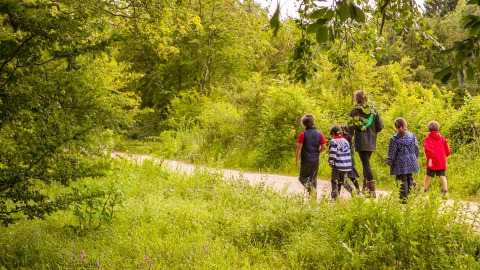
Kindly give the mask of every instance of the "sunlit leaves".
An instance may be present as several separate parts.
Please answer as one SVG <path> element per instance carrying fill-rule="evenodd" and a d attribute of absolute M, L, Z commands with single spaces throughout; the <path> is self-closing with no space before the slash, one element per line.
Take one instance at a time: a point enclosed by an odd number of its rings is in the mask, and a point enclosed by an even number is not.
<path fill-rule="evenodd" d="M 107 47 L 117 40 L 114 36 L 118 37 L 107 21 L 90 2 L 73 0 L 55 4 L 47 4 L 43 1 L 23 1 L 5 0 L 0 3 L 0 18 L 9 18 L 2 33 L 13 33 L 0 37 L 0 96 L 2 100 L 0 107 L 0 163 L 4 165 L 0 169 L 0 221 L 5 225 L 12 222 L 22 213 L 31 219 L 44 216 L 63 208 L 75 198 L 66 187 L 54 191 L 46 187 L 55 184 L 65 187 L 86 177 L 101 176 L 108 165 L 98 157 L 102 156 L 101 134 L 107 129 L 113 130 L 129 126 L 136 102 L 131 93 L 122 89 L 129 80 L 128 72 L 121 74 L 125 67 L 101 51 L 115 54 L 115 50 Z M 9 200 L 14 203 L 7 206 Z"/>

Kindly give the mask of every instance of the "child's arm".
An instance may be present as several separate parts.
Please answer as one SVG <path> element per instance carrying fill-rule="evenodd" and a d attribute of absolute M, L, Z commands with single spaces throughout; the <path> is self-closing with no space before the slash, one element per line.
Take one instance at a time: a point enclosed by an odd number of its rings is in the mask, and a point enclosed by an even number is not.
<path fill-rule="evenodd" d="M 416 137 L 417 136 L 414 136 L 415 140 L 415 154 L 418 160 L 419 156 L 419 150 L 418 141 Z"/>
<path fill-rule="evenodd" d="M 326 143 L 324 144 L 322 144 L 320 148 L 320 153 L 325 152 L 327 150 Z"/>
<path fill-rule="evenodd" d="M 332 142 L 331 143 L 329 147 L 329 157 L 328 162 L 331 167 L 335 164 L 336 156 L 336 150 L 337 146 L 336 143 Z"/>
<path fill-rule="evenodd" d="M 296 167 L 299 167 L 299 164 L 301 152 L 303 144 L 304 143 L 298 143 L 297 149 L 296 152 Z"/>
<path fill-rule="evenodd" d="M 448 143 L 445 139 L 444 142 L 444 148 L 446 156 L 446 157 L 450 156 L 451 153 L 450 150 Z"/>
<path fill-rule="evenodd" d="M 321 155 L 321 153 L 326 151 L 327 150 L 326 141 L 326 140 L 323 134 L 321 134 L 320 141 L 320 150 L 319 148 L 320 153 Z"/>
<path fill-rule="evenodd" d="M 434 152 L 434 148 L 433 144 L 429 138 L 427 137 L 424 142 L 424 150 L 426 157 L 430 157 L 433 156 Z"/>
<path fill-rule="evenodd" d="M 391 166 L 396 158 L 396 155 L 398 150 L 398 146 L 396 142 L 393 137 L 390 140 L 388 151 L 388 155 L 386 160 L 386 164 L 389 166 Z"/>

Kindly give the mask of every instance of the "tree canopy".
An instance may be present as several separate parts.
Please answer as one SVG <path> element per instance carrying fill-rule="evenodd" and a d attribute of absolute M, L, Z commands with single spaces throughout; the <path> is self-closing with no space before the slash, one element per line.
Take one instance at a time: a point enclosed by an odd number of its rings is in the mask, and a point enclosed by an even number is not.
<path fill-rule="evenodd" d="M 450 65 L 437 72 L 434 77 L 445 83 L 451 83 L 455 87 L 463 87 L 466 81 L 473 80 L 474 71 L 480 71 L 479 56 L 480 50 L 478 41 L 480 32 L 480 18 L 473 11 L 461 18 L 462 28 L 468 31 L 467 37 L 457 40 L 450 48 L 445 48 L 434 38 L 432 30 L 420 27 L 426 24 L 419 5 L 415 1 L 405 0 L 396 1 L 386 0 L 379 0 L 373 1 L 359 0 L 355 1 L 349 0 L 333 1 L 331 5 L 326 7 L 318 4 L 314 1 L 302 1 L 299 10 L 300 18 L 298 22 L 302 30 L 302 36 L 298 39 L 294 57 L 296 81 L 306 81 L 315 70 L 315 66 L 310 65 L 311 51 L 310 47 L 316 44 L 328 50 L 334 50 L 331 54 L 336 55 L 337 65 L 340 69 L 339 78 L 343 77 L 351 71 L 351 65 L 348 60 L 348 52 L 354 50 L 364 50 L 373 52 L 386 27 L 390 25 L 399 35 L 408 35 L 411 31 L 416 32 L 419 39 L 428 46 L 432 45 L 441 47 L 444 54 L 454 52 L 455 56 Z M 433 1 L 426 4 L 427 14 L 432 15 L 434 10 L 443 16 L 455 8 L 457 1 Z M 279 6 L 270 20 L 270 25 L 276 33 L 280 26 L 279 15 Z M 478 6 L 480 2 L 476 0 L 468 0 L 467 5 Z M 314 36 L 315 44 L 309 36 Z"/>

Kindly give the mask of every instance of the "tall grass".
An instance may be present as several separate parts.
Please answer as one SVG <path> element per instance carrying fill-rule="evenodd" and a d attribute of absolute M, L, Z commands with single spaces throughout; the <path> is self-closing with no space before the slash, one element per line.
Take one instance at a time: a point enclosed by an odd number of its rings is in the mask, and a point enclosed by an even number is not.
<path fill-rule="evenodd" d="M 121 208 L 117 207 L 113 219 L 99 227 L 86 227 L 81 231 L 72 230 L 79 222 L 71 210 L 57 213 L 45 220 L 23 221 L 9 227 L 0 229 L 0 265 L 7 269 L 241 269 L 480 269 L 479 235 L 473 228 L 462 220 L 471 217 L 459 211 L 460 205 L 448 207 L 433 196 L 413 198 L 407 205 L 398 204 L 396 196 L 383 198 L 376 202 L 362 198 L 333 202 L 325 198 L 315 201 L 305 202 L 301 196 L 276 193 L 261 186 L 253 187 L 243 184 L 247 181 L 225 179 L 220 172 L 197 170 L 192 176 L 166 170 L 149 160 L 139 166 L 125 161 L 115 161 L 113 173 L 101 180 L 89 180 L 89 184 L 103 186 L 113 184 L 121 189 L 124 196 Z"/>

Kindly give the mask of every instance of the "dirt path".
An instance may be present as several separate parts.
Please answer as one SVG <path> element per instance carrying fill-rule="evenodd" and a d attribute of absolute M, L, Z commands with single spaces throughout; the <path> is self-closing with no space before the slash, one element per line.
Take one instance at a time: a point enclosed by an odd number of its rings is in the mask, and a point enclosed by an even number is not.
<path fill-rule="evenodd" d="M 251 185 L 256 185 L 264 183 L 265 186 L 270 187 L 277 191 L 282 192 L 300 194 L 304 194 L 304 189 L 298 180 L 298 177 L 275 174 L 244 172 L 234 170 L 222 169 L 225 179 L 248 181 Z M 178 161 L 155 159 L 155 161 L 161 163 L 165 168 L 182 173 L 190 174 L 197 170 L 214 170 L 211 168 L 194 165 Z M 153 159 L 153 156 L 145 155 L 128 154 L 117 152 L 113 152 L 111 157 L 121 157 L 130 159 L 135 161 L 141 163 L 145 160 Z M 324 180 L 318 180 L 317 189 L 318 197 L 324 196 L 329 197 L 331 189 L 330 181 Z M 459 201 L 462 203 L 472 212 L 478 212 L 479 210 L 478 203 L 463 201 Z M 384 196 L 388 195 L 392 192 L 377 189 L 377 196 Z M 341 196 L 344 198 L 349 198 L 352 196 L 342 188 Z M 456 202 L 452 199 L 446 200 L 446 206 L 452 205 Z"/>

